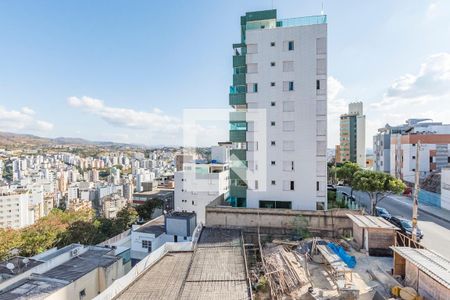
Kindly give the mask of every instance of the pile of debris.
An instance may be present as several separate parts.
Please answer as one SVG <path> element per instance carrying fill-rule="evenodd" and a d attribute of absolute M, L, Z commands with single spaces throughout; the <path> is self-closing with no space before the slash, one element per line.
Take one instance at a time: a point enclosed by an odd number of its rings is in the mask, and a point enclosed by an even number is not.
<path fill-rule="evenodd" d="M 290 249 L 291 245 L 282 245 L 270 244 L 263 250 L 263 254 L 266 271 L 266 276 L 272 291 L 272 297 L 276 299 L 282 295 L 289 295 L 295 290 L 303 286 L 309 281 L 304 267 L 305 259 L 299 253 Z"/>

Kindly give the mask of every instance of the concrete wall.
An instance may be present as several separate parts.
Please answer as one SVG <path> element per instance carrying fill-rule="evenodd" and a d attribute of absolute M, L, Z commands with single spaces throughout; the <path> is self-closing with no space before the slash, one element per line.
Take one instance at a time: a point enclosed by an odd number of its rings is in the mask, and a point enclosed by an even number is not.
<path fill-rule="evenodd" d="M 325 236 L 341 235 L 345 233 L 351 233 L 353 224 L 346 214 L 359 214 L 359 211 L 345 210 L 313 211 L 299 211 L 284 209 L 265 209 L 243 208 L 217 207 L 206 207 L 206 226 L 210 227 L 219 226 L 217 227 L 243 228 L 249 231 L 255 230 L 259 225 L 261 233 L 270 233 L 289 234 L 293 232 L 293 224 L 296 217 L 300 216 L 304 217 L 307 222 L 307 226 L 310 232 L 318 235 Z"/>
<path fill-rule="evenodd" d="M 450 289 L 445 287 L 423 272 L 419 270 L 416 266 L 408 261 L 406 261 L 405 276 L 405 285 L 412 287 L 418 291 L 419 295 L 423 297 L 424 300 L 443 300 L 450 299 Z"/>

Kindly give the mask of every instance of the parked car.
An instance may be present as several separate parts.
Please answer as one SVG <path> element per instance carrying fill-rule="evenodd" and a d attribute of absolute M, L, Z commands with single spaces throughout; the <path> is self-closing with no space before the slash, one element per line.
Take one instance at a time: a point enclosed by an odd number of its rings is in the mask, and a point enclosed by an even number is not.
<path fill-rule="evenodd" d="M 392 216 L 391 215 L 385 208 L 381 207 L 377 207 L 375 208 L 376 210 L 376 215 L 381 217 L 387 220 L 390 220 Z"/>
<path fill-rule="evenodd" d="M 412 223 L 410 220 L 400 217 L 391 217 L 390 222 L 401 230 L 401 232 L 409 237 L 412 237 Z M 424 234 L 423 233 L 418 227 L 417 230 L 417 240 L 419 241 L 423 238 Z"/>

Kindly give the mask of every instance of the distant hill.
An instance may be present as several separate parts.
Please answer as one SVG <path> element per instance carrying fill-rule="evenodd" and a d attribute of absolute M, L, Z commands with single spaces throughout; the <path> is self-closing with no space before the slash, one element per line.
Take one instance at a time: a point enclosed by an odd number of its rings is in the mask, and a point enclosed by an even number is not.
<path fill-rule="evenodd" d="M 80 138 L 62 137 L 52 138 L 48 138 L 27 134 L 21 134 L 6 132 L 0 132 L 0 148 L 10 147 L 14 146 L 16 147 L 25 146 L 23 147 L 32 146 L 40 146 L 63 145 L 72 145 L 108 147 L 118 147 L 145 148 L 145 145 L 139 145 L 122 143 L 118 143 L 106 141 L 106 142 L 91 141 Z"/>

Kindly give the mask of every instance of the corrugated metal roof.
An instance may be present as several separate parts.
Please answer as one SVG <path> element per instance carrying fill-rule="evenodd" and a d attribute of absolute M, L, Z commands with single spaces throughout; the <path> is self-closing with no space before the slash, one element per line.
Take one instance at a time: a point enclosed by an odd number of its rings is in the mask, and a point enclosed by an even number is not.
<path fill-rule="evenodd" d="M 433 251 L 426 249 L 421 249 L 405 247 L 391 247 L 392 250 L 397 253 L 416 266 L 422 271 L 443 285 L 450 290 L 450 260 Z"/>
<path fill-rule="evenodd" d="M 365 228 L 369 228 L 388 229 L 394 229 L 392 230 L 399 229 L 384 219 L 380 217 L 365 215 L 357 215 L 347 214 L 347 215 L 357 226 Z"/>

